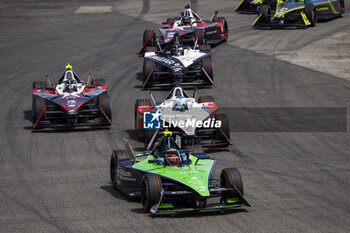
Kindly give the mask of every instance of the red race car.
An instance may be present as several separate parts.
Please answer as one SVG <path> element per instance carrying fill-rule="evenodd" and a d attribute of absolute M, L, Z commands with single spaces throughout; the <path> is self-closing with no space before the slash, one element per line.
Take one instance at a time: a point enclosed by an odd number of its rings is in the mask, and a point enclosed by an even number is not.
<path fill-rule="evenodd" d="M 67 126 L 71 127 L 80 126 L 110 126 L 112 123 L 112 117 L 109 98 L 107 92 L 105 80 L 99 79 L 91 80 L 90 85 L 86 84 L 89 82 L 90 76 L 89 77 L 87 83 L 83 82 L 73 71 L 71 66 L 68 64 L 64 73 L 57 83 L 48 85 L 46 81 L 39 81 L 33 82 L 33 96 L 32 109 L 33 129 L 49 127 L 54 127 Z"/>
<path fill-rule="evenodd" d="M 194 45 L 213 44 L 217 44 L 224 41 L 227 41 L 228 37 L 228 25 L 225 17 L 217 17 L 218 12 L 216 11 L 212 16 L 211 20 L 202 20 L 196 12 L 187 5 L 183 14 L 182 12 L 180 17 L 168 18 L 159 29 L 161 36 L 157 37 L 155 30 L 145 30 L 143 36 L 143 45 L 138 54 L 142 53 L 145 47 L 158 47 L 158 49 L 162 50 L 166 44 L 171 42 L 174 37 L 175 33 L 177 33 L 182 41 L 183 44 Z"/>

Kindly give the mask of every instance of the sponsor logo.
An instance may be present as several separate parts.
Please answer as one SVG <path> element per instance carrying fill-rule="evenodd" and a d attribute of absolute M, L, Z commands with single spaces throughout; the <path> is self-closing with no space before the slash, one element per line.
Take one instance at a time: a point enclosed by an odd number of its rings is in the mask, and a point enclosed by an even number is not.
<path fill-rule="evenodd" d="M 151 112 L 144 112 L 143 115 L 143 127 L 146 129 L 160 129 L 161 127 L 161 114 L 158 109 L 156 109 Z"/>
<path fill-rule="evenodd" d="M 66 108 L 69 114 L 74 114 L 77 108 L 77 101 L 73 99 L 68 99 L 70 100 L 67 100 L 66 104 Z"/>
<path fill-rule="evenodd" d="M 152 60 L 153 59 L 160 62 L 164 63 L 168 65 L 172 65 L 179 64 L 177 63 L 173 60 L 163 57 L 156 56 L 152 56 Z"/>
<path fill-rule="evenodd" d="M 170 119 L 168 121 L 164 120 L 163 121 L 163 128 L 175 127 L 184 128 L 220 128 L 222 124 L 223 123 L 219 120 L 214 119 L 216 118 L 208 118 L 208 119 L 203 121 L 201 120 L 192 119 L 180 120 L 175 121 Z"/>
<path fill-rule="evenodd" d="M 130 172 L 124 170 L 122 167 L 118 166 L 117 171 L 117 180 L 133 181 L 136 181 L 136 177 L 135 179 Z"/>
<path fill-rule="evenodd" d="M 165 128 L 175 127 L 184 128 L 221 128 L 222 123 L 221 120 L 217 120 L 214 118 L 209 118 L 203 121 L 203 120 L 190 119 L 190 118 L 183 120 L 184 119 L 179 119 L 177 120 L 165 117 L 162 121 L 161 117 L 162 115 L 157 108 L 151 112 L 144 112 L 143 125 L 145 129 L 156 129 Z M 170 117 L 172 116 L 167 116 Z"/>
<path fill-rule="evenodd" d="M 324 7 L 320 8 L 316 8 L 317 11 L 322 11 L 329 10 L 329 7 Z"/>

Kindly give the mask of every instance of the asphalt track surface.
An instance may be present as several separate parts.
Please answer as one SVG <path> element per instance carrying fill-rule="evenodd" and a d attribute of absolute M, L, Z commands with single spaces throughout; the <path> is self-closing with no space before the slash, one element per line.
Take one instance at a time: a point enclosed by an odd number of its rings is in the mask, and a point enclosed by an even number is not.
<path fill-rule="evenodd" d="M 315 131 L 307 130 L 268 132 L 231 132 L 233 145 L 228 150 L 211 153 L 211 157 L 217 159 L 216 176 L 223 167 L 238 167 L 242 173 L 245 189 L 245 196 L 253 207 L 224 212 L 164 216 L 153 218 L 142 211 L 140 203 L 129 200 L 112 188 L 109 179 L 109 160 L 112 149 L 123 148 L 122 138 L 127 138 L 137 149 L 142 146 L 133 131 L 134 123 L 132 116 L 135 98 L 147 98 L 147 92 L 140 89 L 140 73 L 142 69 L 142 58 L 135 56 L 141 44 L 143 29 L 155 28 L 163 19 L 181 12 L 186 1 L 181 1 L 176 5 L 162 1 L 65 1 L 16 1 L 1 1 L 0 6 L 0 96 L 1 100 L 0 123 L 0 232 L 222 232 L 350 232 L 350 138 L 348 125 L 342 130 Z M 230 1 L 218 1 L 213 10 L 213 1 L 191 1 L 202 17 L 217 9 L 227 18 L 231 32 L 230 41 L 214 48 L 212 52 L 214 65 L 215 85 L 210 89 L 199 89 L 199 95 L 214 95 L 219 106 L 227 108 L 238 107 L 285 107 L 296 108 L 305 107 L 350 108 L 350 82 L 344 79 L 277 59 L 275 51 L 297 51 L 306 45 L 339 31 L 349 36 L 349 16 L 320 24 L 315 28 L 304 30 L 251 30 L 248 25 L 254 20 L 254 16 L 231 14 L 234 4 Z M 31 132 L 31 90 L 33 81 L 43 80 L 47 71 L 52 80 L 58 80 L 67 62 L 71 63 L 76 73 L 85 80 L 90 69 L 95 77 L 106 79 L 112 103 L 113 125 L 109 130 L 87 130 Z M 252 41 L 253 33 L 262 47 L 273 52 L 269 55 L 254 51 L 256 42 L 244 49 L 234 44 L 239 36 L 242 42 L 246 33 Z M 110 13 L 75 14 L 79 6 L 112 5 Z M 164 97 L 166 92 L 157 90 L 153 92 L 157 99 Z M 277 43 L 271 45 L 272 38 L 279 38 Z M 334 59 L 350 59 L 348 55 Z M 337 49 L 350 49 L 344 40 L 345 47 Z"/>

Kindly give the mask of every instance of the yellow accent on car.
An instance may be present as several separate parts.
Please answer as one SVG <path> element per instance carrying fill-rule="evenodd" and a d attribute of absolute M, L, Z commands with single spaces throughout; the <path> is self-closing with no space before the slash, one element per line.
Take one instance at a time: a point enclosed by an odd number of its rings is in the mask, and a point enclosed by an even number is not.
<path fill-rule="evenodd" d="M 329 7 L 325 7 L 321 8 L 316 8 L 317 11 L 320 11 L 329 10 Z"/>
<path fill-rule="evenodd" d="M 167 136 L 172 136 L 172 132 L 170 131 L 166 128 L 164 132 L 164 135 Z"/>
<path fill-rule="evenodd" d="M 333 14 L 340 14 L 340 12 L 338 11 L 336 11 L 331 2 L 327 2 L 326 4 L 330 6 L 330 7 L 332 10 Z M 326 5 L 324 4 L 326 3 L 322 2 L 320 3 L 316 3 L 313 5 L 317 6 L 322 5 Z M 316 8 L 317 10 L 317 7 Z"/>
<path fill-rule="evenodd" d="M 236 11 L 241 5 L 244 1 L 245 0 L 242 0 L 234 10 L 235 13 Z"/>
<path fill-rule="evenodd" d="M 307 27 L 310 23 L 307 17 L 304 12 L 300 12 L 301 15 L 304 22 Z"/>
<path fill-rule="evenodd" d="M 256 23 L 260 18 L 261 18 L 262 14 L 261 13 L 253 23 L 251 26 L 252 28 Z"/>
<path fill-rule="evenodd" d="M 277 9 L 276 12 L 274 16 L 274 17 L 279 18 L 288 13 L 294 11 L 301 9 L 304 9 L 305 7 L 306 6 L 302 6 L 300 7 L 292 8 L 292 9 L 285 11 L 279 15 L 277 15 L 278 13 Z"/>
<path fill-rule="evenodd" d="M 72 70 L 72 67 L 69 63 L 65 66 L 66 70 Z"/>

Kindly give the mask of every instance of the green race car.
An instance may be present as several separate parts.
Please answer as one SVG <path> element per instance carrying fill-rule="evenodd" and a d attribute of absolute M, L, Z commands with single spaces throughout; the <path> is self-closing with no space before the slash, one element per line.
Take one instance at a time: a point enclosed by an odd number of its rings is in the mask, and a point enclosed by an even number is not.
<path fill-rule="evenodd" d="M 277 2 L 276 10 L 271 9 L 271 7 L 267 5 L 262 5 L 260 11 L 261 12 L 255 21 L 253 22 L 252 27 L 265 27 L 263 26 L 272 27 L 297 26 L 316 26 L 318 19 L 329 19 L 343 16 L 345 9 L 345 5 L 344 0 L 289 0 L 285 1 L 279 0 Z"/>
<path fill-rule="evenodd" d="M 114 187 L 125 194 L 129 197 L 141 197 L 142 206 L 144 210 L 154 215 L 159 213 L 186 212 L 208 210 L 219 210 L 245 206 L 250 206 L 243 196 L 243 185 L 241 175 L 237 168 L 227 168 L 222 170 L 220 179 L 212 179 L 213 171 L 216 161 L 211 159 L 204 153 L 202 148 L 198 145 L 189 146 L 188 149 L 181 149 L 179 138 L 174 139 L 171 132 L 167 131 L 158 141 L 152 150 L 138 153 L 134 153 L 128 142 L 126 145 L 126 150 L 117 150 L 112 153 L 110 164 L 110 177 Z"/>

